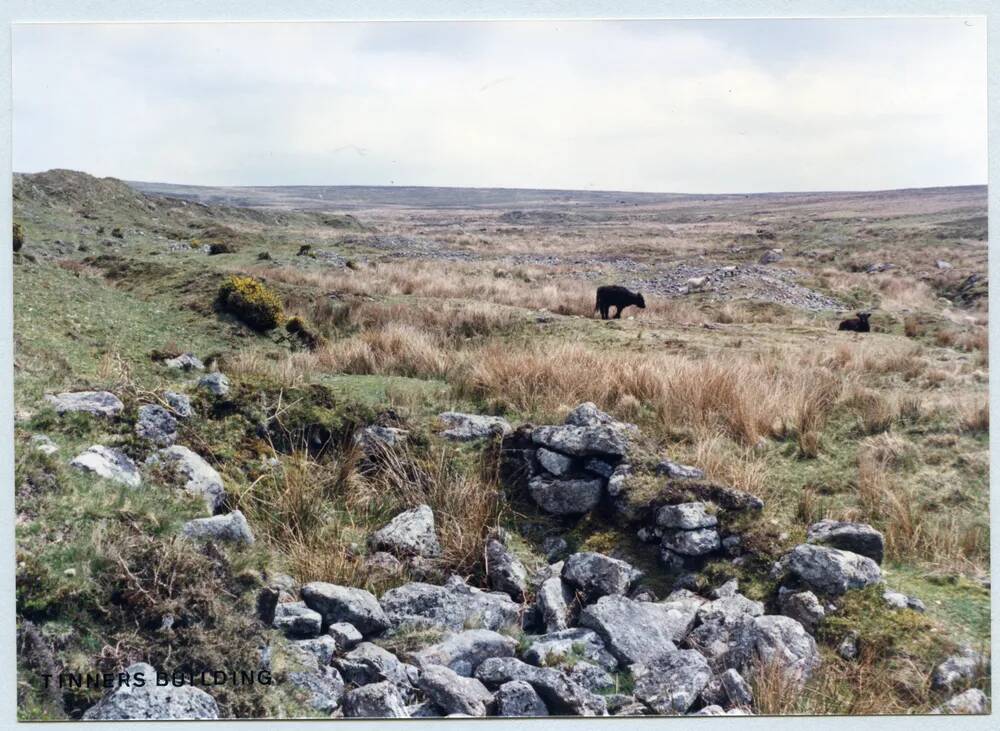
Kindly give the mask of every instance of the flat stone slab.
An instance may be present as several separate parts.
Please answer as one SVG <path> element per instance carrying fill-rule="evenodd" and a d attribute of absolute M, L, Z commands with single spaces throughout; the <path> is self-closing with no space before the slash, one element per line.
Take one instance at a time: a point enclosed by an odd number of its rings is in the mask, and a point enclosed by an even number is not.
<path fill-rule="evenodd" d="M 254 544 L 254 537 L 248 523 L 240 511 L 233 511 L 231 513 L 196 519 L 189 521 L 182 526 L 182 534 L 190 538 L 205 540 L 215 540 L 234 543 Z"/>
<path fill-rule="evenodd" d="M 94 445 L 75 457 L 70 463 L 71 466 L 91 472 L 102 478 L 114 481 L 132 487 L 138 487 L 141 483 L 141 478 L 138 468 L 132 460 L 121 451 L 101 445 Z"/>
<path fill-rule="evenodd" d="M 577 457 L 606 455 L 616 457 L 626 456 L 628 445 L 628 440 L 623 431 L 612 426 L 601 425 L 597 426 L 583 426 L 563 425 L 561 426 L 543 426 L 535 428 L 531 433 L 531 439 L 536 444 L 556 452 Z"/>
<path fill-rule="evenodd" d="M 410 626 L 456 631 L 473 628 L 479 628 L 497 631 L 505 627 L 517 624 L 522 607 L 503 592 L 488 592 L 469 586 L 458 577 L 452 577 L 443 586 L 419 582 L 411 582 L 385 592 L 381 598 L 381 605 L 389 622 L 393 627 Z"/>
<path fill-rule="evenodd" d="M 596 507 L 600 501 L 603 490 L 603 482 L 600 478 L 590 479 L 550 479 L 538 475 L 529 481 L 528 489 L 532 498 L 544 512 L 556 515 L 578 515 L 588 512 Z"/>
<path fill-rule="evenodd" d="M 390 623 L 374 595 L 362 589 L 337 585 L 325 582 L 312 582 L 302 587 L 301 594 L 307 606 L 321 614 L 325 625 L 343 622 L 351 623 L 364 635 L 378 633 L 389 627 Z"/>
<path fill-rule="evenodd" d="M 412 556 L 435 557 L 440 555 L 441 549 L 435 531 L 434 515 L 430 507 L 424 504 L 398 514 L 386 525 L 371 535 L 369 542 L 374 550 L 384 550 L 399 556 Z"/>
<path fill-rule="evenodd" d="M 114 416 L 121 412 L 124 406 L 120 399 L 112 393 L 105 391 L 83 391 L 79 392 L 65 392 L 53 395 L 46 395 L 45 400 L 51 404 L 59 414 L 71 412 L 81 412 L 104 416 Z"/>
<path fill-rule="evenodd" d="M 439 433 L 442 437 L 457 441 L 470 441 L 485 438 L 495 433 L 505 435 L 513 431 L 510 423 L 502 417 L 456 412 L 444 412 L 438 415 L 439 420 L 447 427 Z"/>
<path fill-rule="evenodd" d="M 83 720 L 106 720 L 117 721 L 130 720 L 214 720 L 219 718 L 219 709 L 213 697 L 201 689 L 190 686 L 157 685 L 155 668 L 145 663 L 135 663 L 124 670 L 130 681 L 128 685 L 122 685 L 106 695 L 95 705 L 83 713 Z M 138 685 L 138 678 L 142 678 L 142 685 Z"/>
<path fill-rule="evenodd" d="M 870 525 L 863 523 L 840 521 L 826 519 L 810 525 L 807 531 L 807 542 L 825 545 L 869 557 L 877 563 L 881 565 L 884 555 L 884 535 Z"/>
<path fill-rule="evenodd" d="M 862 588 L 881 582 L 881 572 L 877 563 L 870 558 L 855 553 L 813 544 L 799 544 L 783 560 L 790 573 L 802 582 L 821 594 L 840 595 L 849 590 Z"/>

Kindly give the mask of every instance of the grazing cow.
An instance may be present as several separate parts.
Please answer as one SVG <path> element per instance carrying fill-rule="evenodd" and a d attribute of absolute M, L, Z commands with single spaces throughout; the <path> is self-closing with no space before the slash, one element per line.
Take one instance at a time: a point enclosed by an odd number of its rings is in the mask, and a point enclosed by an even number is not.
<path fill-rule="evenodd" d="M 838 329 L 840 331 L 870 332 L 869 318 L 871 313 L 861 312 L 857 312 L 857 317 L 848 319 L 841 322 Z"/>
<path fill-rule="evenodd" d="M 617 308 L 613 319 L 620 319 L 621 313 L 624 308 L 630 306 L 635 306 L 641 309 L 645 309 L 645 302 L 642 294 L 632 292 L 626 288 L 618 285 L 598 286 L 595 309 L 600 311 L 602 319 L 608 319 L 611 307 Z"/>

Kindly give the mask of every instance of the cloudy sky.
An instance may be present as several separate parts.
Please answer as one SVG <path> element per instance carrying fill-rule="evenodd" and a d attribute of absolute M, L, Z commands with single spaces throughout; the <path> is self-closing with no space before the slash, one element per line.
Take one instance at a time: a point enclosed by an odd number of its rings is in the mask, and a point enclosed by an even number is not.
<path fill-rule="evenodd" d="M 62 166 L 127 179 L 213 185 L 349 184 L 535 187 L 692 192 L 873 189 L 983 183 L 987 180 L 985 19 L 956 19 L 437 23 L 23 25 L 14 30 L 14 169 L 29 172 Z"/>

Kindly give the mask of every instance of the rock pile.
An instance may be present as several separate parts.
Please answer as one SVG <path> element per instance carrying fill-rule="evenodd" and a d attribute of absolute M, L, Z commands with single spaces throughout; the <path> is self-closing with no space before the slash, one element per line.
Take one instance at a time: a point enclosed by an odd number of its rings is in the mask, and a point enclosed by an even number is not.
<path fill-rule="evenodd" d="M 531 500 L 544 512 L 561 517 L 576 517 L 597 510 L 634 527 L 641 541 L 660 543 L 660 556 L 667 567 L 678 570 L 695 567 L 726 550 L 737 552 L 740 538 L 720 526 L 719 515 L 760 509 L 764 504 L 754 496 L 704 481 L 704 473 L 699 469 L 645 454 L 638 428 L 631 424 L 619 422 L 587 401 L 571 411 L 562 425 L 541 426 L 525 425 L 503 440 L 504 470 L 509 481 L 523 484 Z"/>

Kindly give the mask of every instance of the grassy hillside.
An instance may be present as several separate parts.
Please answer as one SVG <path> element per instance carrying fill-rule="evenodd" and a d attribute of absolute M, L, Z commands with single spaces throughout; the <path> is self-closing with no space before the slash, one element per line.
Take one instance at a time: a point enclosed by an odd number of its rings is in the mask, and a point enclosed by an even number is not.
<path fill-rule="evenodd" d="M 502 526 L 528 568 L 545 565 L 543 538 L 559 531 L 573 548 L 622 556 L 647 571 L 650 585 L 667 594 L 674 578 L 631 533 L 598 518 L 563 524 L 530 508 L 502 482 L 491 445 L 457 444 L 439 438 L 437 414 L 450 409 L 505 416 L 511 423 L 555 424 L 583 400 L 637 425 L 659 453 L 706 470 L 709 478 L 763 498 L 765 510 L 746 530 L 768 559 L 804 540 L 806 526 L 822 517 L 869 522 L 886 536 L 886 584 L 925 602 L 927 612 L 892 612 L 867 595 L 848 601 L 820 639 L 826 663 L 800 694 L 758 693 L 760 712 L 926 713 L 944 698 L 930 687 L 930 670 L 959 644 L 989 648 L 988 390 L 985 197 L 982 189 L 672 202 L 640 200 L 628 208 L 598 198 L 560 217 L 511 216 L 503 207 L 436 208 L 362 200 L 349 217 L 335 211 L 224 207 L 140 193 L 120 182 L 63 170 L 15 177 L 14 220 L 24 227 L 26 244 L 14 257 L 19 706 L 22 719 L 76 718 L 102 695 L 99 689 L 45 690 L 38 672 L 116 668 L 137 660 L 199 668 L 254 662 L 261 643 L 273 642 L 282 674 L 281 643 L 253 619 L 256 591 L 279 574 L 381 590 L 421 577 L 405 566 L 381 572 L 366 564 L 366 537 L 404 507 L 427 501 L 437 517 L 444 556 L 428 575 L 439 580 L 453 572 L 484 583 L 483 545 L 488 533 Z M 140 463 L 149 452 L 132 428 L 140 404 L 161 403 L 169 390 L 191 394 L 195 417 L 182 421 L 178 437 L 222 474 L 232 507 L 245 513 L 258 540 L 252 547 L 191 551 L 175 535 L 202 507 L 182 490 L 152 481 L 136 491 L 68 467 L 71 458 L 94 443 L 118 447 Z M 253 275 L 278 296 L 286 318 L 298 317 L 301 329 L 258 332 L 217 306 L 218 289 L 230 274 Z M 229 716 L 292 716 L 306 712 L 293 687 L 222 689 L 215 698 Z M 369 471 L 352 435 L 372 423 L 409 429 L 409 447 L 387 469 Z M 57 416 L 43 395 L 80 389 L 112 390 L 126 405 L 119 417 Z M 604 322 L 592 313 L 595 285 L 604 281 L 645 287 L 647 307 Z M 164 358 L 192 352 L 232 381 L 229 395 L 216 399 L 193 385 L 196 375 L 166 368 Z M 738 576 L 747 593 L 771 600 L 763 562 L 709 567 L 705 582 Z M 842 633 L 856 626 L 869 641 L 859 661 L 847 664 L 833 652 Z M 837 332 L 837 322 L 855 309 L 872 309 L 873 333 Z M 59 451 L 41 455 L 30 440 L 47 435 Z M 782 250 L 774 265 L 757 263 L 767 249 Z M 709 286 L 680 291 L 705 271 Z"/>

